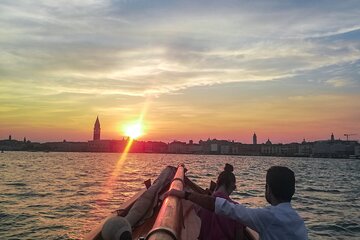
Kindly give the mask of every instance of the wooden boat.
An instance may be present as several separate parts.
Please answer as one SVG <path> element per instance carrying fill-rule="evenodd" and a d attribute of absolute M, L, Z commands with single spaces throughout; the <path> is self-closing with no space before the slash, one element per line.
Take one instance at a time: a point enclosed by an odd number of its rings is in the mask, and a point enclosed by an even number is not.
<path fill-rule="evenodd" d="M 172 196 L 169 196 L 161 201 L 163 195 L 167 190 L 172 189 L 183 190 L 206 194 L 207 192 L 184 175 L 185 169 L 183 165 L 179 165 L 171 182 L 168 186 L 164 186 L 159 193 L 159 203 L 154 209 L 152 216 L 140 222 L 143 222 L 132 228 L 131 238 L 134 240 L 144 239 L 153 240 L 193 240 L 197 239 L 200 230 L 201 222 L 195 211 L 195 204 L 189 201 Z M 146 187 L 137 193 L 130 199 L 121 205 L 120 208 L 112 213 L 95 228 L 91 232 L 86 235 L 85 240 L 102 240 L 103 238 L 101 233 L 104 226 L 108 220 L 117 216 L 127 216 L 136 202 L 147 190 L 151 185 L 149 180 L 145 182 Z M 245 240 L 258 240 L 259 238 L 256 232 L 246 227 L 245 234 Z"/>

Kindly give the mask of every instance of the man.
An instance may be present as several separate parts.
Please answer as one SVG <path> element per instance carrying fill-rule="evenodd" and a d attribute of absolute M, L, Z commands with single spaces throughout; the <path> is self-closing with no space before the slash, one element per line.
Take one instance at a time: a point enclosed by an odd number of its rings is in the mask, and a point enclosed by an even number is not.
<path fill-rule="evenodd" d="M 225 199 L 196 193 L 185 192 L 176 190 L 171 190 L 166 194 L 175 196 L 189 200 L 208 210 L 213 211 L 217 214 L 223 215 L 243 223 L 258 232 L 262 240 L 307 240 L 307 231 L 303 221 L 292 207 L 290 203 L 295 190 L 295 179 L 294 172 L 286 167 L 274 166 L 267 170 L 266 178 L 265 195 L 266 200 L 272 205 L 265 208 L 248 208 L 241 204 L 235 204 Z"/>

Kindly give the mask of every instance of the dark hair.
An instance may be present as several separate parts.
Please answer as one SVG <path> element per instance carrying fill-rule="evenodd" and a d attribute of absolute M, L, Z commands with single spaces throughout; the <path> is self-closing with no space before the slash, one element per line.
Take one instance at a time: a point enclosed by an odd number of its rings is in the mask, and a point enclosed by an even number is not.
<path fill-rule="evenodd" d="M 128 231 L 126 231 L 122 233 L 119 240 L 132 240 L 132 236 L 130 232 Z"/>
<path fill-rule="evenodd" d="M 295 176 L 293 171 L 286 167 L 278 166 L 273 166 L 268 169 L 266 177 L 266 182 L 270 188 L 273 195 L 279 200 L 290 202 L 295 192 Z"/>
<path fill-rule="evenodd" d="M 217 187 L 220 187 L 221 185 L 225 185 L 226 188 L 230 187 L 232 183 L 235 183 L 236 181 L 235 176 L 233 173 L 234 168 L 233 167 L 231 164 L 226 163 L 224 169 L 224 171 L 219 174 L 217 181 Z"/>

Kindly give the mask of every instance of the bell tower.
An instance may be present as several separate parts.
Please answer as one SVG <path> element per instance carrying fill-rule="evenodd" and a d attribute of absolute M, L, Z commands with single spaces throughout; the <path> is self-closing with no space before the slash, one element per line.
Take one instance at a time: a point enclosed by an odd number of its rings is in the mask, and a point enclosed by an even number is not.
<path fill-rule="evenodd" d="M 100 140 L 100 130 L 101 132 L 100 124 L 98 116 L 97 117 L 97 118 L 94 125 L 93 139 L 94 141 L 96 140 Z"/>
<path fill-rule="evenodd" d="M 253 144 L 256 145 L 257 143 L 257 136 L 255 132 L 253 135 Z"/>

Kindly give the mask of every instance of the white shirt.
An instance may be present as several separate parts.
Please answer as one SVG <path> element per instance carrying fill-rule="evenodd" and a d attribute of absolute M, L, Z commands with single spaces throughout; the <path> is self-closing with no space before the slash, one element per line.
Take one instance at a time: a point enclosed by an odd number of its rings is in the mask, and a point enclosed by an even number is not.
<path fill-rule="evenodd" d="M 227 216 L 242 223 L 258 232 L 261 240 L 308 240 L 307 231 L 304 222 L 292 207 L 290 203 L 281 203 L 275 206 L 271 206 L 264 208 L 248 208 L 240 204 L 234 204 L 222 198 L 216 198 L 215 205 L 215 213 L 218 214 Z"/>

